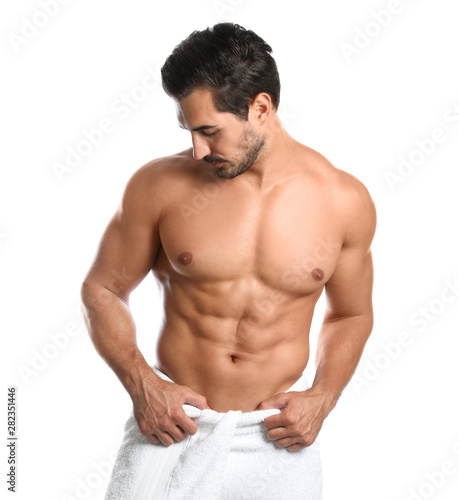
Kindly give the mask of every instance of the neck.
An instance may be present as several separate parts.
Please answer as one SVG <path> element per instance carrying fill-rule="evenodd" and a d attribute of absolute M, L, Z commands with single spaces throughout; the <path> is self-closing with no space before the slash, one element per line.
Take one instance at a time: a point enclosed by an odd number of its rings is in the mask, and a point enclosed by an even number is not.
<path fill-rule="evenodd" d="M 290 163 L 296 147 L 297 143 L 285 130 L 276 114 L 267 126 L 263 135 L 265 139 L 265 145 L 258 158 L 254 164 L 245 172 L 237 178 L 244 182 L 249 182 L 252 186 L 261 190 L 268 189 L 277 182 L 285 178 L 289 173 L 287 168 Z"/>

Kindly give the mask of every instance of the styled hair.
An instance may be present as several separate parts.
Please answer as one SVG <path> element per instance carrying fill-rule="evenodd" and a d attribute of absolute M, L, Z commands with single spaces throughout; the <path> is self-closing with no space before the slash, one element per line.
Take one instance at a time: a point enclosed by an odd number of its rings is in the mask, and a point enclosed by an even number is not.
<path fill-rule="evenodd" d="M 212 91 L 215 106 L 219 111 L 232 113 L 247 121 L 249 105 L 257 94 L 264 92 L 270 95 L 274 108 L 278 109 L 280 98 L 280 81 L 276 63 L 271 54 L 273 50 L 264 40 L 252 31 L 232 23 L 220 23 L 201 31 L 193 32 L 175 48 L 164 64 L 161 70 L 163 87 L 168 96 L 180 101 L 198 87 L 202 87 Z"/>

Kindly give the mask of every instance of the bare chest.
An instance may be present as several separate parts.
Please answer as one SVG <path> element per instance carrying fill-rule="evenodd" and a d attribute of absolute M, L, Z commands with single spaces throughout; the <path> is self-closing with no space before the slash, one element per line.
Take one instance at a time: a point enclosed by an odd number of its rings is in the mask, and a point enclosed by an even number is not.
<path fill-rule="evenodd" d="M 165 215 L 160 225 L 162 252 L 155 267 L 167 274 L 177 274 L 186 279 L 208 282 L 230 281 L 252 277 L 273 288 L 287 292 L 302 294 L 311 293 L 324 285 L 333 272 L 340 254 L 342 237 L 338 214 L 334 213 L 325 197 L 317 193 L 305 191 L 302 187 L 293 185 L 287 188 L 273 190 L 262 197 L 236 196 L 229 190 L 221 189 L 213 198 L 197 191 L 191 191 L 188 196 L 182 197 Z"/>

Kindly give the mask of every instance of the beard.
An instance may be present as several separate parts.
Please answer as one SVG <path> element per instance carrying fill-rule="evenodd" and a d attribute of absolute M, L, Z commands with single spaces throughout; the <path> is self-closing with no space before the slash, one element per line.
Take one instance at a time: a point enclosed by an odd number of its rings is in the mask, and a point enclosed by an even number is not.
<path fill-rule="evenodd" d="M 205 156 L 203 160 L 210 163 L 224 163 L 224 165 L 220 166 L 215 169 L 216 174 L 221 178 L 232 179 L 248 170 L 256 161 L 258 158 L 265 145 L 265 138 L 254 133 L 252 129 L 248 124 L 243 130 L 243 131 L 237 147 L 237 154 L 234 162 L 220 158 L 209 156 Z"/>

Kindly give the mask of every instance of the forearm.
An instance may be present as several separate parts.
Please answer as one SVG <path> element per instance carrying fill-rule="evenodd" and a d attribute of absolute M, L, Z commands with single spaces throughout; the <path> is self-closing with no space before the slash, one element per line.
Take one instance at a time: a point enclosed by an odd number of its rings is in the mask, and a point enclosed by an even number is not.
<path fill-rule="evenodd" d="M 319 335 L 316 356 L 316 373 L 312 387 L 326 398 L 328 407 L 328 412 L 332 410 L 356 369 L 373 326 L 373 315 L 369 313 L 365 315 L 354 316 L 330 321 L 324 321 Z"/>
<path fill-rule="evenodd" d="M 127 303 L 109 290 L 98 284 L 84 282 L 81 294 L 85 321 L 90 337 L 97 351 L 119 378 L 121 382 L 131 396 L 136 387 L 140 384 L 144 374 L 152 371 L 137 346 L 135 324 Z"/>

